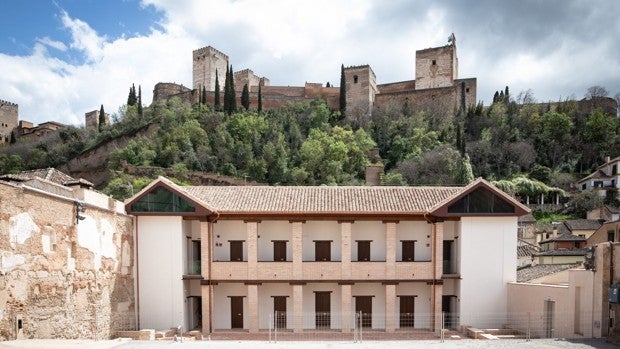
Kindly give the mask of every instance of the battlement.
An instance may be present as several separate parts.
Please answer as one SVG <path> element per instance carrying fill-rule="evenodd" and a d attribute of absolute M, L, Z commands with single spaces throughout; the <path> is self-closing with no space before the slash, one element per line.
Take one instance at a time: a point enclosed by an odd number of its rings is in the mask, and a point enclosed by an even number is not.
<path fill-rule="evenodd" d="M 18 104 L 8 101 L 0 99 L 0 106 L 11 106 L 18 107 Z"/>
<path fill-rule="evenodd" d="M 254 74 L 254 72 L 250 69 L 247 68 L 239 71 L 234 72 L 233 75 L 244 74 Z"/>
<path fill-rule="evenodd" d="M 216 49 L 211 46 L 205 46 L 207 47 L 200 48 L 196 50 L 193 51 L 193 56 L 199 55 L 201 54 L 214 53 L 222 56 L 227 60 L 229 59 L 228 55 Z"/>

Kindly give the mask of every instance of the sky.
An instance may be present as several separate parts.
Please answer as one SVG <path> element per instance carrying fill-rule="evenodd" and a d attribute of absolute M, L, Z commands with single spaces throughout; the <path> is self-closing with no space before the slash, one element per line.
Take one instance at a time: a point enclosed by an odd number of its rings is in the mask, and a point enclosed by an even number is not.
<path fill-rule="evenodd" d="M 144 105 L 151 104 L 153 86 L 159 82 L 173 82 L 192 87 L 192 50 L 210 45 L 227 54 L 235 70 L 250 68 L 258 75 L 268 77 L 272 86 L 302 86 L 307 82 L 339 84 L 341 63 L 346 66 L 370 64 L 379 84 L 415 79 L 415 50 L 446 45 L 451 32 L 455 34 L 460 78 L 477 77 L 479 100 L 488 105 L 495 91 L 508 86 L 513 96 L 529 89 L 539 102 L 583 97 L 588 87 L 598 85 L 605 87 L 612 96 L 620 92 L 620 0 L 548 0 L 542 1 L 524 0 L 428 1 L 406 0 L 41 0 L 2 0 L 0 15 L 0 99 L 19 104 L 19 119 L 38 123 L 52 121 L 79 126 L 84 124 L 84 113 L 104 107 L 107 113 L 116 113 L 126 103 L 130 85 L 141 86 Z"/>

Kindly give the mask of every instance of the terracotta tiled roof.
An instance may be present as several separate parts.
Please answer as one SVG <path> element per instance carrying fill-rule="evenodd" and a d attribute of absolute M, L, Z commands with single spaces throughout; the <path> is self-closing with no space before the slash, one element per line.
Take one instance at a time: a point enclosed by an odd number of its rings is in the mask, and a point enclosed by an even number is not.
<path fill-rule="evenodd" d="M 529 245 L 520 245 L 522 246 L 517 246 L 517 253 L 518 257 L 524 257 L 531 256 L 538 252 L 539 250 L 537 247 Z"/>
<path fill-rule="evenodd" d="M 261 186 L 186 186 L 179 189 L 223 213 L 277 213 L 281 212 L 294 213 L 397 213 L 425 213 L 436 204 L 462 192 L 464 187 L 362 187 L 348 186 L 342 187 L 318 186 L 279 186 L 275 187 Z"/>
<path fill-rule="evenodd" d="M 15 174 L 7 174 L 0 177 L 0 179 L 4 179 L 18 181 L 26 181 L 31 180 L 35 178 L 39 178 L 55 183 L 63 185 L 67 182 L 77 181 L 76 179 L 64 173 L 53 168 L 47 168 L 45 169 L 39 169 L 27 171 L 23 171 Z"/>
<path fill-rule="evenodd" d="M 538 265 L 525 268 L 521 269 L 517 271 L 517 282 L 525 282 L 542 277 L 560 272 L 569 269 L 576 268 L 581 264 L 560 264 L 558 265 Z"/>
<path fill-rule="evenodd" d="M 576 230 L 594 230 L 598 229 L 601 225 L 601 221 L 593 219 L 573 219 L 571 220 L 567 220 L 564 222 L 568 227 L 571 231 Z"/>
<path fill-rule="evenodd" d="M 537 256 L 585 256 L 586 252 L 586 249 L 580 249 L 574 248 L 576 249 L 557 249 L 545 251 L 540 252 L 535 254 Z"/>

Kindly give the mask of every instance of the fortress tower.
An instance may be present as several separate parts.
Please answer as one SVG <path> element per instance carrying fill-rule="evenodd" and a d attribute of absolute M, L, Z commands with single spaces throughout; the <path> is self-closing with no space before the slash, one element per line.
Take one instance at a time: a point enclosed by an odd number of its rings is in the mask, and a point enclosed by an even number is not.
<path fill-rule="evenodd" d="M 367 114 L 371 112 L 375 101 L 375 96 L 378 91 L 376 83 L 376 76 L 372 69 L 369 65 L 363 65 L 357 66 L 346 67 L 344 70 L 347 110 L 347 114 L 351 115 L 354 113 L 362 113 Z"/>
<path fill-rule="evenodd" d="M 18 124 L 18 105 L 14 103 L 2 100 L 0 100 L 0 144 L 5 143 L 9 143 L 11 138 L 11 134 L 13 130 L 17 128 Z"/>
<path fill-rule="evenodd" d="M 223 90 L 226 70 L 229 63 L 229 57 L 225 54 L 210 46 L 208 46 L 193 51 L 193 89 L 202 89 L 202 86 L 205 86 L 207 91 L 215 91 L 216 69 L 217 71 L 220 85 L 220 89 Z"/>
<path fill-rule="evenodd" d="M 454 86 L 454 81 L 458 79 L 458 62 L 455 44 L 453 40 L 451 44 L 441 47 L 432 48 L 416 51 L 415 76 L 415 89 L 418 90 L 433 88 L 450 87 Z"/>

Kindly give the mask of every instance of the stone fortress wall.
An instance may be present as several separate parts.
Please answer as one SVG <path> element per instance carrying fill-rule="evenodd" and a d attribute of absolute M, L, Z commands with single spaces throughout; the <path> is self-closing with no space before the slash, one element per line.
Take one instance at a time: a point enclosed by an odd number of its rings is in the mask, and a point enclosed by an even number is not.
<path fill-rule="evenodd" d="M 477 78 L 458 79 L 458 62 L 455 41 L 453 36 L 449 45 L 416 51 L 415 62 L 415 80 L 407 80 L 377 85 L 375 73 L 369 65 L 359 65 L 344 67 L 347 113 L 358 114 L 369 114 L 374 107 L 381 107 L 389 103 L 396 103 L 402 106 L 406 104 L 412 112 L 426 110 L 439 104 L 445 106 L 446 112 L 454 112 L 459 109 L 477 103 Z M 319 83 L 307 83 L 303 86 L 270 86 L 269 80 L 256 74 L 250 68 L 234 72 L 236 93 L 239 99 L 244 85 L 249 86 L 251 107 L 256 108 L 258 101 L 258 86 L 261 85 L 262 105 L 265 110 L 281 107 L 289 103 L 320 98 L 325 100 L 329 108 L 335 110 L 339 110 L 339 87 L 327 87 Z M 200 94 L 197 90 L 205 86 L 207 91 L 207 103 L 214 104 L 215 69 L 218 70 L 221 92 L 225 86 L 221 71 L 225 71 L 230 57 L 210 46 L 193 51 L 193 91 L 178 84 L 159 83 L 154 87 L 153 102 L 162 101 L 175 97 L 194 103 L 198 102 Z"/>

